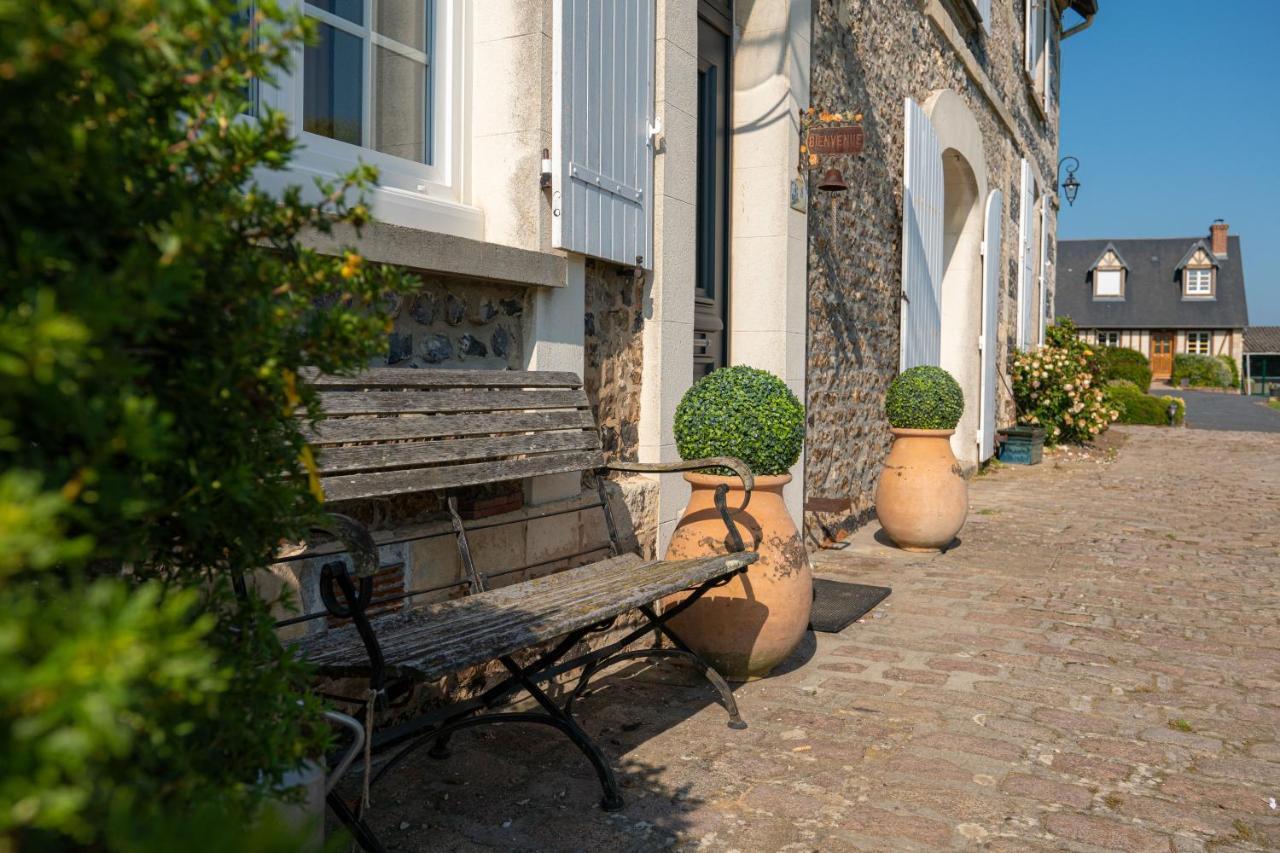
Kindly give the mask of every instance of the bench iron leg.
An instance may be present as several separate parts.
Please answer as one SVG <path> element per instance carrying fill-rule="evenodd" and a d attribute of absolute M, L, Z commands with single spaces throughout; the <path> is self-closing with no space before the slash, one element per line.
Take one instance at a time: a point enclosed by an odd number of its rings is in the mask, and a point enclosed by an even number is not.
<path fill-rule="evenodd" d="M 364 820 L 356 816 L 336 792 L 329 793 L 326 797 L 326 802 L 345 827 L 350 831 L 357 844 L 367 853 L 385 853 L 385 849 Z"/>
<path fill-rule="evenodd" d="M 508 656 L 503 656 L 500 661 L 521 685 L 543 708 L 554 725 L 562 730 L 586 756 L 595 769 L 604 793 L 601 806 L 604 811 L 617 811 L 624 805 L 614 773 L 605 756 L 576 721 L 562 709 Z"/>

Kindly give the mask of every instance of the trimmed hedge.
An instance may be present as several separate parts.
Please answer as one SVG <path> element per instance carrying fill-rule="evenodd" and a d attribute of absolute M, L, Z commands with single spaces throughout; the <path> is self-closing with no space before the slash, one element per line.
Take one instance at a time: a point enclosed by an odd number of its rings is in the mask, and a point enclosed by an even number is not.
<path fill-rule="evenodd" d="M 1187 380 L 1191 387 L 1216 387 L 1225 388 L 1234 387 L 1232 383 L 1232 372 L 1222 360 L 1212 356 L 1181 353 L 1175 355 L 1170 384 L 1180 385 L 1183 379 Z"/>
<path fill-rule="evenodd" d="M 1152 375 L 1148 359 L 1142 353 L 1132 349 L 1119 347 L 1102 347 L 1096 357 L 1101 377 L 1104 381 L 1115 380 L 1129 380 L 1145 393 L 1149 391 Z"/>
<path fill-rule="evenodd" d="M 892 427 L 902 429 L 954 429 L 964 411 L 963 392 L 954 378 L 945 370 L 932 366 L 916 366 L 903 372 L 889 385 L 885 402 L 886 415 Z"/>
<path fill-rule="evenodd" d="M 1185 418 L 1185 403 L 1179 398 L 1171 396 L 1156 396 L 1143 393 L 1137 385 L 1127 380 L 1122 379 L 1110 381 L 1107 391 L 1112 404 L 1120 412 L 1119 423 L 1161 426 L 1168 426 L 1168 417 L 1167 410 L 1170 403 L 1176 404 L 1175 425 L 1181 425 Z"/>
<path fill-rule="evenodd" d="M 678 452 L 684 460 L 718 456 L 730 456 L 743 459 L 755 475 L 785 474 L 798 460 L 802 449 L 805 430 L 804 407 L 782 380 L 767 371 L 744 366 L 732 366 L 719 369 L 699 380 L 685 394 L 677 407 L 673 426 Z M 726 475 L 733 473 L 726 469 L 713 469 L 711 473 Z"/>

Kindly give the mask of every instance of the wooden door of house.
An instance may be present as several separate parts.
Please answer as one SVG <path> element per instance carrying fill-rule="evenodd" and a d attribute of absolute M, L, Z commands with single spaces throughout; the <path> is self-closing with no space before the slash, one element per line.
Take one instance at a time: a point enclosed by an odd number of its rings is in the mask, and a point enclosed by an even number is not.
<path fill-rule="evenodd" d="M 1174 338 L 1174 331 L 1152 331 L 1150 337 L 1150 361 L 1153 378 L 1162 379 L 1167 379 L 1171 376 L 1173 364 Z"/>

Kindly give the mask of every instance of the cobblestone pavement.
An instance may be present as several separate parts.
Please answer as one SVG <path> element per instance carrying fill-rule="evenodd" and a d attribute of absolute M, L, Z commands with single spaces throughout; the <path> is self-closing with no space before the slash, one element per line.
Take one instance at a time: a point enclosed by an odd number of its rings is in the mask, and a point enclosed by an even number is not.
<path fill-rule="evenodd" d="M 812 636 L 783 673 L 736 690 L 749 730 L 731 731 L 708 690 L 664 668 L 632 668 L 606 678 L 580 710 L 625 779 L 628 806 L 609 815 L 594 807 L 599 793 L 582 757 L 540 731 L 486 729 L 458 736 L 452 759 L 412 758 L 379 788 L 372 819 L 394 850 L 907 850 L 1245 851 L 1280 847 L 1280 763 L 1280 462 L 1274 435 L 1133 427 L 1119 430 L 1119 454 L 1056 454 L 1036 468 L 1005 468 L 973 482 L 971 515 L 960 545 L 944 555 L 908 554 L 882 546 L 867 529 L 845 549 L 815 556 L 819 575 L 893 586 L 895 592 L 875 613 L 840 634 Z"/>

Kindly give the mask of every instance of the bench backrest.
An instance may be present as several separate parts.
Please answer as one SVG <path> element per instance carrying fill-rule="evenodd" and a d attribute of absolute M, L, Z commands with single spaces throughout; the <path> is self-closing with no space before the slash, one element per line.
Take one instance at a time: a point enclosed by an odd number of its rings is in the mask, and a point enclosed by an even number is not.
<path fill-rule="evenodd" d="M 549 474 L 587 471 L 603 465 L 600 440 L 581 378 L 565 372 L 375 368 L 350 378 L 311 373 L 303 378 L 316 388 L 327 417 L 307 433 L 315 450 L 326 501 L 338 502 L 458 488 Z"/>

